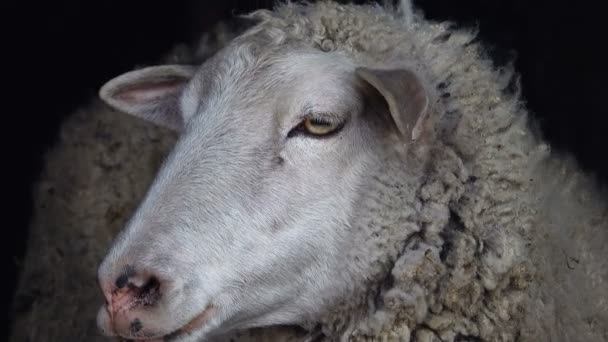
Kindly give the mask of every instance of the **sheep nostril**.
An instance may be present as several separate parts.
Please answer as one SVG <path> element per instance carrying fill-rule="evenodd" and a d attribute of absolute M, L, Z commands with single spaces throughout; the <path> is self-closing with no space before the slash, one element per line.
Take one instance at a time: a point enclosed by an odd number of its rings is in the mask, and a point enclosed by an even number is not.
<path fill-rule="evenodd" d="M 115 281 L 116 287 L 111 294 L 111 303 L 108 304 L 106 298 L 106 307 L 114 314 L 123 311 L 127 311 L 136 306 L 150 306 L 156 304 L 160 298 L 161 282 L 156 276 L 149 276 L 142 272 L 138 274 L 131 273 L 125 277 L 124 275 L 119 276 Z"/>
<path fill-rule="evenodd" d="M 125 287 L 129 282 L 133 280 L 132 278 L 136 276 L 135 268 L 130 265 L 125 266 L 125 267 L 123 271 L 115 281 L 115 284 L 116 288 L 121 289 Z"/>
<path fill-rule="evenodd" d="M 135 297 L 137 302 L 144 305 L 151 305 L 155 303 L 159 299 L 160 295 L 160 281 L 155 277 L 150 277 L 145 283 L 141 284 L 129 283 L 128 286 L 130 290 L 134 291 Z"/>

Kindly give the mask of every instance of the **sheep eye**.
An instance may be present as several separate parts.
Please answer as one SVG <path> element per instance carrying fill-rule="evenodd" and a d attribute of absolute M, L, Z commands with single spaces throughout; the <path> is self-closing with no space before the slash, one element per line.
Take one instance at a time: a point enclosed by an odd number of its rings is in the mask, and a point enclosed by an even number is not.
<path fill-rule="evenodd" d="M 291 137 L 297 134 L 302 134 L 315 137 L 326 137 L 336 133 L 343 127 L 343 123 L 336 122 L 332 122 L 309 117 L 304 119 L 301 123 L 289 132 L 288 137 Z"/>

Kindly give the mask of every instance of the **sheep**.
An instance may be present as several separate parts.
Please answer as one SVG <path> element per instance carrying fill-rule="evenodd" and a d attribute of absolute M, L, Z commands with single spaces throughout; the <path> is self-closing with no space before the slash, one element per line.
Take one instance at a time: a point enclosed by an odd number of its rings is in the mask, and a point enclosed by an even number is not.
<path fill-rule="evenodd" d="M 454 29 L 447 23 L 430 22 L 404 4 L 399 10 L 321 2 L 313 4 L 286 4 L 248 16 L 259 22 L 198 68 L 173 65 L 139 69 L 107 82 L 100 96 L 114 108 L 182 133 L 156 177 L 136 211 L 133 197 L 128 197 L 132 214 L 99 267 L 99 279 L 109 304 L 98 312 L 100 329 L 127 337 L 154 338 L 168 332 L 172 341 L 194 341 L 218 337 L 237 329 L 287 324 L 301 326 L 306 332 L 274 331 L 287 340 L 456 341 L 599 341 L 608 339 L 606 268 L 608 212 L 604 192 L 598 189 L 592 176 L 582 173 L 572 158 L 552 151 L 534 127 L 523 104 L 513 67 L 495 68 L 474 40 L 475 32 Z M 264 144 L 289 134 L 291 152 Z M 163 313 L 137 306 L 138 299 L 169 308 Z M 230 280 L 228 288 L 207 307 L 208 295 Z M 105 187 L 127 187 L 140 181 L 118 179 Z M 215 200 L 198 207 L 201 192 Z M 138 156 L 130 154 L 123 159 L 135 165 Z M 288 178 L 274 177 L 295 166 Z M 312 119 L 298 114 L 326 116 Z M 116 315 L 113 328 L 108 314 Z M 199 324 L 187 323 L 196 316 Z M 202 222 L 213 222 L 213 230 Z"/>

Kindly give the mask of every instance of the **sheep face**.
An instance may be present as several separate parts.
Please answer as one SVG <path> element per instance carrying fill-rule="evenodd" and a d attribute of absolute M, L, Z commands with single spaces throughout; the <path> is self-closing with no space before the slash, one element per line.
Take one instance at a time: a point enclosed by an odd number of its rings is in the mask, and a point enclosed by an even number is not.
<path fill-rule="evenodd" d="M 359 75 L 357 65 L 343 55 L 301 49 L 275 52 L 258 57 L 239 46 L 232 46 L 197 68 L 181 66 L 157 66 L 130 72 L 107 83 L 100 92 L 102 98 L 111 105 L 126 112 L 179 131 L 180 137 L 138 209 L 112 246 L 98 270 L 98 279 L 107 301 L 98 314 L 98 325 L 106 334 L 135 339 L 175 338 L 180 341 L 197 341 L 204 337 L 234 329 L 277 324 L 297 324 L 314 320 L 326 308 L 352 292 L 353 284 L 366 276 L 354 267 L 345 265 L 346 251 L 357 248 L 353 221 L 367 184 L 386 152 L 387 138 L 397 136 L 403 127 L 395 126 L 395 101 L 390 101 L 390 92 L 368 73 Z"/>

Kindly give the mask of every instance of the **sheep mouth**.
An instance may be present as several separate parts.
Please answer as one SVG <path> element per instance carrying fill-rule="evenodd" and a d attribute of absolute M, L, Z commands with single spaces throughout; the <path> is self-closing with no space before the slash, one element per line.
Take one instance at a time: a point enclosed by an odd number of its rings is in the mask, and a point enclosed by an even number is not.
<path fill-rule="evenodd" d="M 120 339 L 119 342 L 170 342 L 175 340 L 183 335 L 197 330 L 203 327 L 208 321 L 216 310 L 216 309 L 213 305 L 209 305 L 199 314 L 183 326 L 168 334 L 164 335 L 160 337 L 152 338 L 146 337 L 138 338 Z"/>

